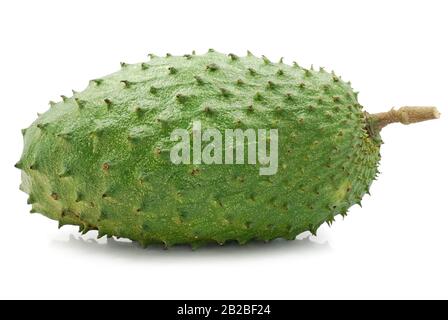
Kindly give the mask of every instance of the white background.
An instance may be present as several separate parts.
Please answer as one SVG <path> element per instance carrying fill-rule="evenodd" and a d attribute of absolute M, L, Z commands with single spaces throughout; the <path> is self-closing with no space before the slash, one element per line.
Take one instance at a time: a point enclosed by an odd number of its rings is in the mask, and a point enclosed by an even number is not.
<path fill-rule="evenodd" d="M 42 1 L 1 1 L 0 6 L 0 96 L 1 120 L 0 298 L 185 298 L 285 299 L 308 298 L 448 298 L 448 260 L 447 159 L 448 47 L 448 6 L 446 1 L 232 1 Z M 28 214 L 27 196 L 18 190 L 20 174 L 13 166 L 20 156 L 22 145 L 20 129 L 28 126 L 36 118 L 36 112 L 46 112 L 48 100 L 57 100 L 61 94 L 70 95 L 71 89 L 82 90 L 89 80 L 118 70 L 120 61 L 135 62 L 144 61 L 148 52 L 183 54 L 195 49 L 199 54 L 211 47 L 219 51 L 243 54 L 247 48 L 257 55 L 263 54 L 274 60 L 284 56 L 287 61 L 297 60 L 303 66 L 315 65 L 333 69 L 360 91 L 359 100 L 370 112 L 384 111 L 395 105 L 436 105 L 443 114 L 440 120 L 408 126 L 392 125 L 383 130 L 381 175 L 363 201 L 363 208 L 353 207 L 344 221 L 339 217 L 331 229 L 325 225 L 320 228 L 316 237 L 305 234 L 295 241 L 277 241 L 267 244 L 252 243 L 246 246 L 207 247 L 193 252 L 184 246 L 165 250 L 155 246 L 146 250 L 126 242 L 94 241 L 95 233 L 80 237 L 76 228 L 67 226 L 58 231 L 57 223 L 42 216 Z"/>

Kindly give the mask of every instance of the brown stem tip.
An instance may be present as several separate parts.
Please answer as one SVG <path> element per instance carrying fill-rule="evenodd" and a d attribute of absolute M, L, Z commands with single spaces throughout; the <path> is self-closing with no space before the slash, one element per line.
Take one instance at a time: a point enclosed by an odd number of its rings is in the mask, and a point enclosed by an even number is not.
<path fill-rule="evenodd" d="M 378 129 L 381 129 L 389 124 L 398 122 L 404 124 L 409 124 L 433 119 L 437 119 L 440 117 L 440 113 L 436 107 L 416 107 L 406 106 L 399 108 L 397 111 L 393 108 L 387 112 L 378 113 L 369 115 L 370 119 L 372 119 L 376 125 Z"/>

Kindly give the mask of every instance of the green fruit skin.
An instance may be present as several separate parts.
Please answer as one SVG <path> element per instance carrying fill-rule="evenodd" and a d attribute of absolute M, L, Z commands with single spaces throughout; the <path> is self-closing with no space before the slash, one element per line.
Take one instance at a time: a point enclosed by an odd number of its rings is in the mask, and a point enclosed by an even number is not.
<path fill-rule="evenodd" d="M 366 127 L 367 119 L 350 85 L 332 73 L 271 62 L 264 57 L 225 55 L 211 50 L 203 55 L 155 57 L 143 64 L 123 64 L 120 71 L 100 79 L 92 80 L 85 90 L 54 104 L 28 128 L 24 130 L 24 151 L 16 166 L 22 169 L 22 190 L 28 193 L 33 212 L 38 212 L 65 225 L 79 225 L 81 231 L 98 230 L 99 236 L 119 236 L 137 241 L 145 246 L 151 243 L 199 245 L 210 242 L 224 243 L 233 239 L 243 244 L 250 240 L 293 239 L 299 234 L 308 230 L 314 233 L 323 222 L 331 223 L 337 214 L 345 214 L 350 206 L 361 201 L 376 176 L 379 159 L 380 137 L 370 135 Z M 191 129 L 194 120 L 201 120 L 203 129 L 216 128 L 222 132 L 230 128 L 278 129 L 279 140 L 278 173 L 270 176 L 259 176 L 260 165 L 225 165 L 187 164 L 175 165 L 170 161 L 169 151 L 176 142 L 170 141 L 170 133 L 177 128 Z"/>

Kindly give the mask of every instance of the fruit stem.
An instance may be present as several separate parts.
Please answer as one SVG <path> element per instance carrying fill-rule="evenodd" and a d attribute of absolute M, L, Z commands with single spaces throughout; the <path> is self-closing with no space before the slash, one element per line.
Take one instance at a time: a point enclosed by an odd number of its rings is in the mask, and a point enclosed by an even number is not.
<path fill-rule="evenodd" d="M 393 107 L 390 111 L 373 114 L 369 114 L 368 117 L 372 122 L 378 130 L 380 130 L 389 124 L 399 122 L 403 124 L 408 124 L 420 122 L 433 119 L 438 119 L 440 116 L 440 114 L 436 107 L 416 107 L 406 106 L 400 108 L 396 111 Z"/>

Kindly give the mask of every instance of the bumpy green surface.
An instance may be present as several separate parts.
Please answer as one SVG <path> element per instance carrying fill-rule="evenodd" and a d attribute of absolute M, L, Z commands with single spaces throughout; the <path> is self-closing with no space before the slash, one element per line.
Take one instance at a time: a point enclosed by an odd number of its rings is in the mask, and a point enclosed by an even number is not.
<path fill-rule="evenodd" d="M 64 224 L 80 225 L 81 231 L 98 230 L 99 235 L 118 236 L 138 241 L 143 245 L 158 243 L 169 245 L 185 243 L 195 246 L 209 242 L 223 243 L 232 239 L 244 243 L 252 239 L 268 240 L 280 237 L 292 239 L 305 230 L 313 232 L 324 222 L 332 223 L 334 215 L 344 214 L 351 205 L 359 203 L 377 173 L 380 140 L 378 136 L 371 137 L 366 129 L 366 117 L 350 86 L 335 75 L 322 70 L 316 71 L 269 61 L 264 57 L 226 55 L 212 51 L 202 55 L 152 57 L 150 61 L 139 64 L 123 64 L 120 71 L 100 79 L 92 80 L 85 90 L 54 104 L 25 131 L 23 156 L 16 166 L 22 169 L 22 190 L 28 193 L 32 210 Z M 279 133 L 279 167 L 276 175 L 259 176 L 259 165 L 174 165 L 169 158 L 169 150 L 176 142 L 170 142 L 170 133 L 177 128 L 191 128 L 193 120 L 201 120 L 203 129 L 211 127 L 224 131 L 229 128 L 277 128 Z"/>

